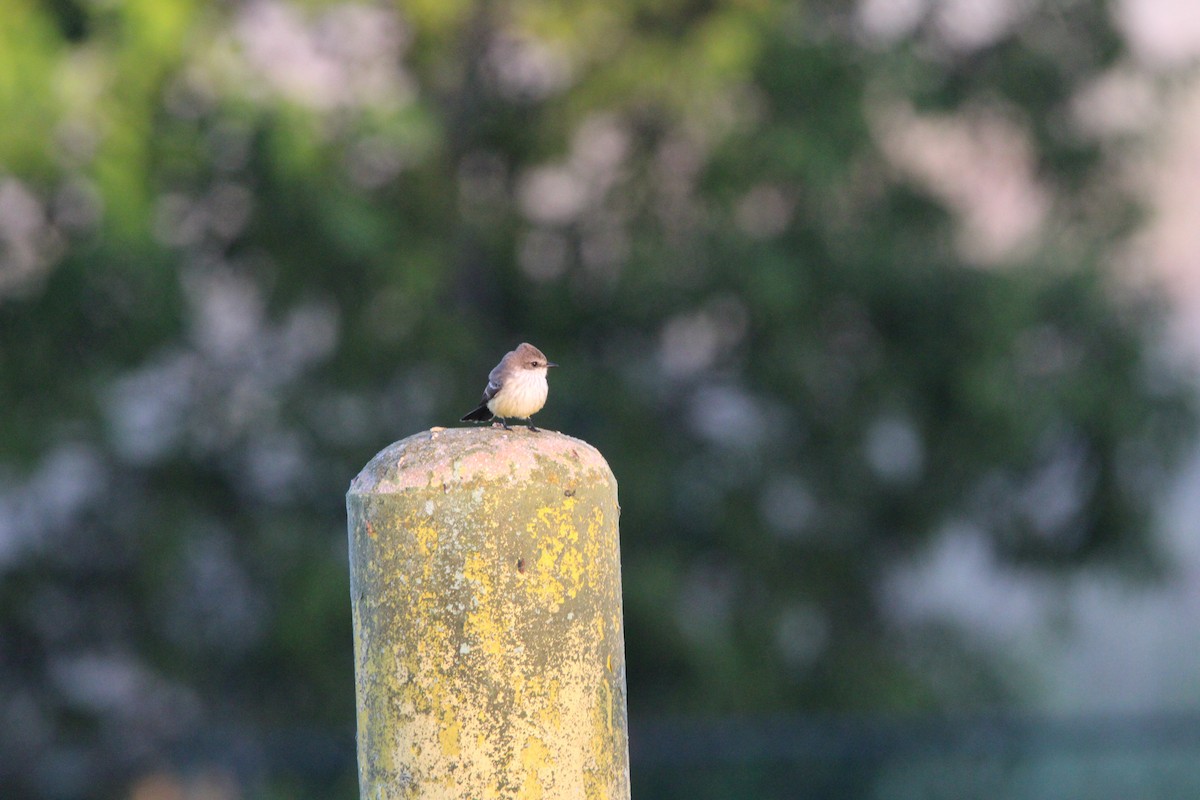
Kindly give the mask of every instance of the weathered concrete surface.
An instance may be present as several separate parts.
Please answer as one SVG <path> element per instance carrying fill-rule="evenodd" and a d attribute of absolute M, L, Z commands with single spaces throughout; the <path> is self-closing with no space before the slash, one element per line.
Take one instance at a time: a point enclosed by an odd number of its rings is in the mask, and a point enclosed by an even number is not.
<path fill-rule="evenodd" d="M 363 800 L 402 798 L 629 798 L 625 681 L 616 481 L 601 454 L 585 442 L 555 432 L 477 428 L 426 431 L 395 443 L 378 454 L 352 482 L 348 495 L 351 583 L 355 644 L 360 790 Z"/>

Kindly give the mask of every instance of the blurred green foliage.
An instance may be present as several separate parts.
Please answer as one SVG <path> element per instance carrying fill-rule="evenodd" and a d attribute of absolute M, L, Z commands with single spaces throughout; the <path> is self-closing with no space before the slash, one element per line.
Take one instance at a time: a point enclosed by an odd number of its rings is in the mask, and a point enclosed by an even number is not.
<path fill-rule="evenodd" d="M 1193 398 L 1161 353 L 1160 304 L 1113 279 L 1112 260 L 1138 215 L 1113 173 L 1123 143 L 1080 133 L 1070 118 L 1073 97 L 1128 57 L 1102 4 L 1033 3 L 985 38 L 956 41 L 929 14 L 894 34 L 872 33 L 849 4 L 752 2 L 354 3 L 14 0 L 0 17 L 0 575 L 0 795 L 115 798 L 201 731 L 220 731 L 229 751 L 292 727 L 350 737 L 353 711 L 343 498 L 349 479 L 383 445 L 432 424 L 450 425 L 476 402 L 486 370 L 513 344 L 530 339 L 561 365 L 540 422 L 597 444 L 620 479 L 631 712 L 922 710 L 987 704 L 1019 696 L 1022 677 L 957 634 L 892 614 L 888 574 L 951 528 L 977 532 L 1003 563 L 1055 575 L 1104 564 L 1135 576 L 1160 568 L 1148 524 L 1155 493 L 1193 429 Z M 974 143 L 1017 130 L 1015 170 L 1049 196 L 1032 229 L 989 247 L 972 246 L 969 214 L 989 191 L 928 176 L 902 153 L 937 158 L 950 146 L 935 134 L 963 121 Z M 997 152 L 979 145 L 957 171 Z"/>

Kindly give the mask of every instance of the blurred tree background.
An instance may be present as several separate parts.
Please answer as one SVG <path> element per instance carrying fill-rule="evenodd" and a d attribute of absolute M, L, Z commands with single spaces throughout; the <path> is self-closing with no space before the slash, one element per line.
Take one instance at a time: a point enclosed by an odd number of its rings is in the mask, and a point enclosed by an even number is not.
<path fill-rule="evenodd" d="M 159 0 L 8 0 L 0 21 L 0 796 L 170 798 L 170 775 L 191 771 L 238 797 L 356 797 L 352 763 L 323 763 L 322 741 L 352 746 L 353 688 L 343 496 L 352 475 L 385 444 L 432 425 L 451 425 L 476 402 L 487 370 L 511 345 L 529 339 L 562 365 L 539 423 L 599 446 L 620 479 L 631 724 L 669 714 L 941 712 L 1019 704 L 1028 686 L 1020 668 L 963 632 L 896 613 L 892 573 L 948 531 L 971 531 L 1002 563 L 1057 579 L 1098 566 L 1141 580 L 1168 568 L 1151 535 L 1155 501 L 1193 432 L 1193 391 L 1163 346 L 1161 293 L 1121 276 L 1142 211 L 1125 173 L 1150 136 L 1105 89 L 1135 78 L 1152 93 L 1176 73 L 1139 73 L 1110 5 L 1087 2 L 665 0 L 326 2 Z M 262 764 L 279 740 L 308 768 L 280 776 Z"/>

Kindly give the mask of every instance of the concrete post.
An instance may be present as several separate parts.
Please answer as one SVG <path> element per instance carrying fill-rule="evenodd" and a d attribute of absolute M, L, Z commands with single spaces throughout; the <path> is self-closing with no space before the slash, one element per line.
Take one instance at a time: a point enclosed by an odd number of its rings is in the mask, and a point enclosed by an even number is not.
<path fill-rule="evenodd" d="M 347 496 L 355 651 L 360 795 L 364 800 L 415 798 L 570 800 L 629 797 L 625 682 L 616 482 L 602 455 L 582 441 L 550 431 L 434 428 L 384 448 L 353 481 Z"/>

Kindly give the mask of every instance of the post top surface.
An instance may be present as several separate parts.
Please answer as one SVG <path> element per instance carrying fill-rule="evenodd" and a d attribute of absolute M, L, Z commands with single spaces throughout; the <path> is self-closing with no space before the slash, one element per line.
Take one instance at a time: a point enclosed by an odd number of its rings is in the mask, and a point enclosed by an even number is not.
<path fill-rule="evenodd" d="M 487 428 L 436 428 L 411 435 L 388 446 L 378 453 L 351 482 L 349 494 L 387 494 L 444 485 L 464 483 L 474 480 L 523 479 L 539 468 L 556 465 L 579 473 L 601 471 L 611 477 L 611 470 L 600 452 L 588 443 L 561 433 L 544 430 L 535 433 L 524 428 L 504 429 Z"/>

